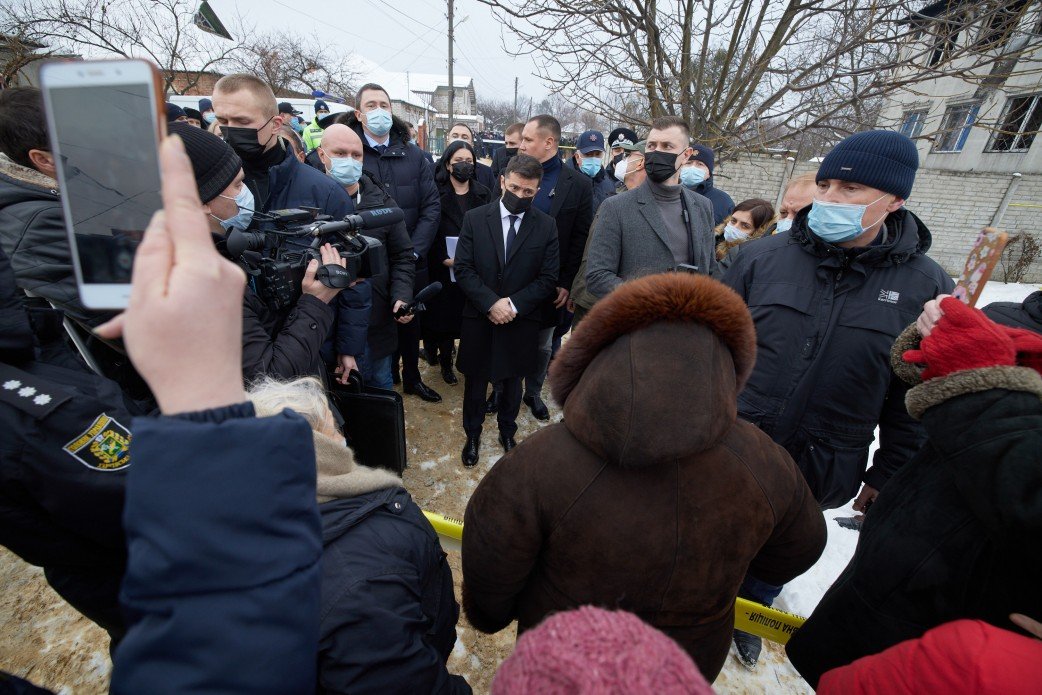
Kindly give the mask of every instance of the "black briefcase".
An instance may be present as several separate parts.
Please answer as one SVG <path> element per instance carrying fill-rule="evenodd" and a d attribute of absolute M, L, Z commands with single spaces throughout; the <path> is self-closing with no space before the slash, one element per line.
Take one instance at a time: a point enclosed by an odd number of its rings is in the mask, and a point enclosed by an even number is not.
<path fill-rule="evenodd" d="M 347 385 L 340 384 L 332 374 L 329 379 L 332 400 L 344 420 L 344 432 L 358 462 L 370 467 L 387 469 L 400 476 L 407 466 L 403 396 L 394 391 L 364 385 L 358 372 L 352 371 Z"/>

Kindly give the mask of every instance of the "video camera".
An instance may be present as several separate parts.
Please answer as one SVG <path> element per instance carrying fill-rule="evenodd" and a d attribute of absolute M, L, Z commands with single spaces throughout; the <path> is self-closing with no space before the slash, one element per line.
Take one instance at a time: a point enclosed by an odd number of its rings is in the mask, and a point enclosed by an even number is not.
<path fill-rule="evenodd" d="M 321 261 L 321 245 L 330 243 L 347 262 L 346 268 L 334 264 L 321 265 L 315 277 L 327 287 L 344 289 L 354 282 L 388 272 L 386 249 L 380 240 L 360 234 L 359 230 L 393 225 L 405 220 L 401 208 L 388 207 L 368 210 L 336 220 L 327 215 L 319 215 L 317 209 L 286 209 L 263 214 L 255 213 L 255 219 L 260 218 L 258 231 L 232 231 L 226 239 L 225 248 L 230 258 L 242 264 L 253 280 L 255 290 L 271 310 L 278 311 L 292 306 L 302 294 L 302 282 L 308 265 L 313 258 Z"/>

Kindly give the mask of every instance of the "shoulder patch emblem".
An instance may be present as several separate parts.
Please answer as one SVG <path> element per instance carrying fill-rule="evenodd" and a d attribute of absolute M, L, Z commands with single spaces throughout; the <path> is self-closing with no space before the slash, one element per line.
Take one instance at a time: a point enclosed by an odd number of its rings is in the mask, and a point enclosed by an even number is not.
<path fill-rule="evenodd" d="M 102 413 L 94 421 L 89 428 L 64 446 L 63 450 L 89 468 L 105 472 L 120 470 L 130 465 L 129 451 L 131 436 L 130 431 L 114 419 Z"/>

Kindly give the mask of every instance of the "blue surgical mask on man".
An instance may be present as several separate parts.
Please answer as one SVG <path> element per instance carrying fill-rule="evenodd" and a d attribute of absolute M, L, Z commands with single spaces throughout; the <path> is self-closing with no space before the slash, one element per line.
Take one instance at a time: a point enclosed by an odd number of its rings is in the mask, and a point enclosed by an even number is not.
<path fill-rule="evenodd" d="M 246 230 L 251 223 L 254 212 L 254 207 L 255 201 L 252 192 L 244 183 L 239 193 L 233 199 L 223 195 L 218 196 L 230 200 L 234 200 L 239 210 L 239 212 L 234 216 L 225 220 L 219 220 L 222 227 L 228 232 L 236 229 L 240 231 Z"/>
<path fill-rule="evenodd" d="M 343 186 L 350 186 L 356 184 L 359 180 L 362 174 L 363 168 L 362 162 L 350 157 L 339 158 L 333 157 L 331 160 L 328 172 L 331 177 Z"/>
<path fill-rule="evenodd" d="M 215 112 L 211 111 L 203 113 L 203 118 L 206 123 L 211 125 L 216 119 Z"/>
<path fill-rule="evenodd" d="M 775 233 L 780 233 L 787 232 L 791 229 L 793 221 L 791 218 L 785 218 L 777 221 L 776 225 L 776 229 Z"/>
<path fill-rule="evenodd" d="M 690 166 L 680 169 L 680 183 L 687 188 L 692 188 L 700 184 L 705 181 L 705 173 L 699 166 Z"/>
<path fill-rule="evenodd" d="M 824 241 L 834 244 L 849 241 L 856 238 L 883 219 L 889 213 L 885 211 L 875 222 L 866 227 L 862 225 L 863 216 L 869 206 L 889 195 L 885 194 L 865 205 L 835 203 L 814 199 L 807 221 L 812 232 Z"/>
<path fill-rule="evenodd" d="M 294 131 L 298 133 L 302 133 L 304 129 L 304 124 L 302 120 L 298 117 L 294 116 L 291 121 L 291 126 Z"/>
<path fill-rule="evenodd" d="M 391 113 L 381 108 L 376 108 L 366 113 L 366 124 L 369 130 L 378 137 L 385 135 L 390 131 L 393 121 Z"/>
<path fill-rule="evenodd" d="M 582 157 L 580 167 L 581 171 L 592 178 L 598 174 L 602 167 L 602 160 L 598 157 Z"/>

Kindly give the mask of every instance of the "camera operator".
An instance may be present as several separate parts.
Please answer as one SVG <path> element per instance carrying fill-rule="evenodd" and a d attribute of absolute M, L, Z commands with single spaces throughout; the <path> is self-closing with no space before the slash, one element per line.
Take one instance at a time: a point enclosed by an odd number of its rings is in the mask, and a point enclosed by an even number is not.
<path fill-rule="evenodd" d="M 333 248 L 327 245 L 322 250 L 322 263 L 311 261 L 304 276 L 301 296 L 288 311 L 272 311 L 255 291 L 246 290 L 243 305 L 243 372 L 245 378 L 251 379 L 263 374 L 287 378 L 298 376 L 324 376 L 325 370 L 319 351 L 331 333 L 335 314 L 331 303 L 341 290 L 328 287 L 316 279 L 318 268 L 324 264 L 346 265 Z M 219 249 L 224 250 L 224 237 L 233 230 L 245 230 L 251 223 L 254 206 L 252 193 L 245 183 L 241 160 L 228 144 L 210 133 L 179 124 L 170 124 L 169 132 L 180 136 L 193 168 L 200 198 Z"/>
<path fill-rule="evenodd" d="M 386 245 L 390 267 L 388 274 L 371 278 L 372 303 L 366 347 L 357 364 L 350 355 L 353 349 L 348 339 L 338 327 L 336 338 L 337 361 L 342 383 L 346 383 L 351 369 L 359 369 L 366 384 L 392 390 L 391 358 L 399 343 L 394 313 L 412 301 L 415 271 L 412 242 L 404 221 L 392 226 L 368 229 L 366 233 L 380 239 Z M 351 196 L 356 210 L 397 207 L 397 203 L 363 171 L 363 144 L 358 135 L 345 124 L 332 124 L 323 133 L 322 144 L 316 149 L 327 172 Z M 351 308 L 338 300 L 338 323 Z M 396 320 L 402 324 L 408 323 L 413 317 L 408 315 Z"/>
<path fill-rule="evenodd" d="M 327 176 L 300 162 L 279 135 L 285 115 L 279 113 L 274 94 L 266 83 L 251 75 L 233 74 L 221 78 L 214 86 L 213 103 L 223 138 L 241 159 L 246 185 L 253 198 L 251 206 L 240 205 L 240 210 L 268 211 L 295 208 L 317 208 L 320 213 L 340 218 L 354 211 L 351 199 L 343 189 Z M 321 285 L 314 276 L 320 265 L 345 264 L 332 247 L 323 247 L 322 263 L 312 262 L 304 279 L 302 296 L 289 311 L 272 311 L 258 297 L 254 288 L 246 293 L 247 323 L 244 327 L 243 358 L 244 376 L 249 380 L 264 374 L 280 378 L 312 375 L 324 378 L 325 369 L 320 356 L 321 346 L 331 334 L 335 310 L 329 305 L 341 290 Z M 363 349 L 371 303 L 370 288 L 365 282 L 345 290 L 341 303 L 354 309 L 344 312 L 341 320 L 351 324 L 359 350 Z M 250 311 L 256 319 L 251 330 Z"/>

